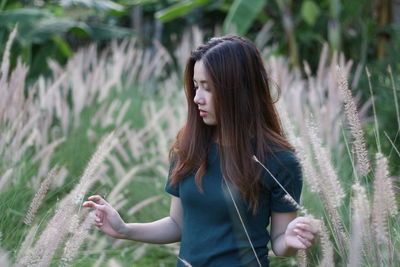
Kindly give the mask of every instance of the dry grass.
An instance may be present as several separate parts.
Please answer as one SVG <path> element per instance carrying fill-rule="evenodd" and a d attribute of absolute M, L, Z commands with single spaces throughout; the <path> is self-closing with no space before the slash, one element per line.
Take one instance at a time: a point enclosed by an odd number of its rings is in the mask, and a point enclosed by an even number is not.
<path fill-rule="evenodd" d="M 154 206 L 168 207 L 168 198 L 160 196 L 168 170 L 168 149 L 186 116 L 184 95 L 179 80 L 180 72 L 165 73 L 166 66 L 171 66 L 171 56 L 157 43 L 152 51 L 138 47 L 133 39 L 113 44 L 100 54 L 94 45 L 77 52 L 63 68 L 54 61 L 49 62 L 53 78 L 40 78 L 28 87 L 29 96 L 23 97 L 28 67 L 19 62 L 13 71 L 9 72 L 9 54 L 14 32 L 10 37 L 3 55 L 0 77 L 0 104 L 0 195 L 12 192 L 14 186 L 25 184 L 35 193 L 29 205 L 21 206 L 18 212 L 26 214 L 26 221 L 30 226 L 20 224 L 23 242 L 16 243 L 12 250 L 19 252 L 15 255 L 0 251 L 0 265 L 14 263 L 21 266 L 32 265 L 73 265 L 74 261 L 95 255 L 91 265 L 121 266 L 144 259 L 151 246 L 134 244 L 119 240 L 112 240 L 91 230 L 90 219 L 79 209 L 83 200 L 91 190 L 103 192 L 109 201 L 129 219 L 136 220 L 147 209 L 155 210 Z M 301 251 L 298 265 L 341 266 L 391 265 L 397 260 L 398 245 L 393 234 L 399 227 L 398 210 L 393 182 L 388 172 L 388 163 L 383 154 L 377 154 L 373 189 L 363 180 L 370 169 L 362 128 L 370 102 L 365 103 L 357 112 L 357 102 L 351 95 L 347 82 L 352 63 L 337 53 L 332 54 L 324 47 L 316 75 L 312 75 L 305 62 L 306 80 L 298 72 L 290 69 L 285 59 L 274 57 L 267 59 L 271 82 L 282 90 L 282 98 L 278 103 L 283 124 L 302 164 L 306 186 L 304 196 L 321 201 L 321 207 L 317 208 L 304 201 L 305 212 L 321 219 L 319 243 L 313 251 Z M 59 150 L 77 138 L 76 133 L 84 134 L 79 137 L 98 149 L 90 151 L 91 158 L 75 180 L 73 167 L 60 161 Z M 195 29 L 185 35 L 176 53 L 181 60 L 203 39 L 201 32 Z M 139 95 L 117 98 L 129 88 L 139 85 L 148 96 L 140 106 L 141 110 L 130 110 Z M 356 171 L 349 177 L 342 177 L 337 159 L 344 156 L 347 146 L 350 160 L 356 159 L 352 166 Z M 171 260 L 176 262 L 177 245 L 159 248 L 173 255 Z M 132 116 L 140 111 L 143 122 L 140 127 L 133 127 Z M 89 108 L 94 110 L 89 119 L 85 120 L 85 113 Z M 353 137 L 352 144 L 347 144 L 342 135 Z M 144 188 L 153 188 L 153 193 L 145 195 Z M 257 43 L 262 44 L 267 36 L 260 36 Z M 342 123 L 346 118 L 349 123 L 348 130 Z M 135 188 L 132 183 L 140 183 L 143 188 Z M 345 207 L 348 202 L 352 204 L 350 211 Z M 184 61 L 179 61 L 179 68 L 183 69 Z M 155 219 L 166 212 L 152 215 Z M 11 229 L 10 225 L 2 226 L 6 229 Z M 119 251 L 113 254 L 107 251 Z"/>
<path fill-rule="evenodd" d="M 35 216 L 37 211 L 42 203 L 46 193 L 51 185 L 52 182 L 55 177 L 58 170 L 58 166 L 56 165 L 49 173 L 42 183 L 41 183 L 40 187 L 36 193 L 30 204 L 27 214 L 24 220 L 24 224 L 31 225 L 32 221 Z"/>

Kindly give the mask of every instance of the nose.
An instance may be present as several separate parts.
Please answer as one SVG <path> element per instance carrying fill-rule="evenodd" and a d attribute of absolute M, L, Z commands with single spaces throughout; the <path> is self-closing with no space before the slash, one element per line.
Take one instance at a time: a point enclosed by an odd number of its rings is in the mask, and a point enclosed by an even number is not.
<path fill-rule="evenodd" d="M 205 104 L 205 99 L 201 88 L 198 88 L 195 92 L 194 103 L 198 104 L 196 105 L 201 105 Z"/>

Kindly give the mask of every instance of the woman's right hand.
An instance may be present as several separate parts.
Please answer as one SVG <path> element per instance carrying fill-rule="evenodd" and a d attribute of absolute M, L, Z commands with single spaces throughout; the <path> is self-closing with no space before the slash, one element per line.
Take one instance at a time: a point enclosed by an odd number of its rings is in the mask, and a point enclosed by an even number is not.
<path fill-rule="evenodd" d="M 122 219 L 117 211 L 106 201 L 99 195 L 94 196 L 90 196 L 87 201 L 83 203 L 83 207 L 85 207 L 93 209 L 95 214 L 95 225 L 102 231 L 111 236 L 115 238 L 127 238 L 125 233 L 126 229 L 126 223 Z"/>

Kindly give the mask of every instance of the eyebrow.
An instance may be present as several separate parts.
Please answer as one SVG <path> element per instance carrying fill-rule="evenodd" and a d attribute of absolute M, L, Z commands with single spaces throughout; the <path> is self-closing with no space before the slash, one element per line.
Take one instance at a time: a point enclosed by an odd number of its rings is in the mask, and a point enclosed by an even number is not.
<path fill-rule="evenodd" d="M 205 80 L 195 81 L 197 80 L 193 78 L 193 82 L 198 83 L 208 83 L 207 80 Z"/>

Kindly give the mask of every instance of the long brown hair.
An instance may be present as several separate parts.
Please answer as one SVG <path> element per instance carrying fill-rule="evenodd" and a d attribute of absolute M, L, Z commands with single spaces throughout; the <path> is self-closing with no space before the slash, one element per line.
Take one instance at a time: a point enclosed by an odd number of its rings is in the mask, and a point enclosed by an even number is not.
<path fill-rule="evenodd" d="M 293 150 L 283 135 L 283 131 L 270 93 L 267 76 L 260 53 L 254 45 L 245 38 L 234 36 L 226 36 L 218 38 L 213 38 L 207 43 L 194 50 L 187 61 L 184 77 L 184 85 L 188 109 L 188 114 L 186 123 L 177 136 L 176 140 L 171 149 L 170 157 L 175 163 L 170 176 L 171 185 L 176 185 L 189 174 L 195 174 L 195 183 L 202 192 L 202 178 L 207 168 L 207 156 L 210 142 L 216 137 L 218 142 L 221 162 L 221 171 L 227 182 L 237 188 L 255 213 L 261 186 L 260 182 L 261 168 L 252 160 L 254 154 L 261 162 L 265 162 L 267 154 L 273 152 L 272 146 L 277 147 L 281 150 Z M 193 79 L 195 62 L 202 60 L 206 70 L 208 82 L 213 96 L 217 124 L 214 126 L 206 125 L 199 115 L 198 108 L 194 102 L 195 92 Z"/>

